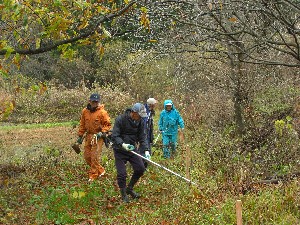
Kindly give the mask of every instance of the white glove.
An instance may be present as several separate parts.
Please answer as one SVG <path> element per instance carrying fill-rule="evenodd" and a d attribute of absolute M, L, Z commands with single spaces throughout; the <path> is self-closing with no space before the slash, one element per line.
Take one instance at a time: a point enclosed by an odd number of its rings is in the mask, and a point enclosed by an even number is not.
<path fill-rule="evenodd" d="M 151 159 L 151 155 L 150 155 L 149 151 L 145 151 L 145 158 L 149 159 L 150 160 Z"/>
<path fill-rule="evenodd" d="M 132 145 L 123 143 L 122 146 L 122 148 L 128 151 L 133 151 L 134 150 L 134 146 Z"/>

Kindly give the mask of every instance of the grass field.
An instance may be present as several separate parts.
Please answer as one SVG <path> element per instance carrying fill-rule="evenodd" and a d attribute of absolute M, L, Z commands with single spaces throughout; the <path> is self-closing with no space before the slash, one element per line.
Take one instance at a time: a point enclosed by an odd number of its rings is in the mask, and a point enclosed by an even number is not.
<path fill-rule="evenodd" d="M 54 125 L 1 127 L 0 132 L 1 139 L 0 144 L 1 153 L 0 176 L 0 224 L 142 224 L 236 224 L 235 200 L 241 199 L 243 204 L 243 224 L 300 224 L 300 191 L 299 178 L 277 185 L 261 185 L 243 195 L 229 189 L 221 189 L 225 186 L 217 180 L 204 168 L 199 159 L 198 149 L 192 148 L 194 163 L 191 169 L 191 179 L 202 187 L 191 186 L 181 179 L 153 165 L 147 171 L 136 186 L 136 191 L 141 193 L 142 197 L 127 204 L 121 202 L 118 188 L 116 184 L 116 173 L 112 151 L 103 147 L 102 164 L 106 169 L 107 173 L 103 178 L 92 183 L 88 183 L 87 169 L 82 156 L 74 153 L 70 146 L 76 139 L 77 127 L 71 123 Z M 180 148 L 177 157 L 171 160 L 162 160 L 160 148 L 156 148 L 152 160 L 180 174 L 185 176 L 185 155 L 184 148 Z M 130 165 L 127 170 L 131 172 Z"/>

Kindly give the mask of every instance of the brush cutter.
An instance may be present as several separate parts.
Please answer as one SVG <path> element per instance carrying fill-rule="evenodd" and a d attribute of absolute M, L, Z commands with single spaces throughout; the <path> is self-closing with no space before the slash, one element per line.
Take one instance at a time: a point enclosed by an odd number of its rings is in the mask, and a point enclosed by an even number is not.
<path fill-rule="evenodd" d="M 141 155 L 136 152 L 132 151 L 130 151 L 130 152 L 147 161 L 163 169 L 180 178 L 184 180 L 189 183 L 199 187 L 195 182 L 193 182 L 190 180 L 171 170 L 151 160 Z M 112 141 L 108 138 L 108 139 L 110 142 Z"/>
<path fill-rule="evenodd" d="M 199 186 L 194 182 L 193 182 L 190 180 L 182 176 L 177 173 L 176 173 L 169 169 L 149 159 L 133 151 L 129 151 L 132 153 L 149 162 L 167 171 L 180 178 L 191 184 L 196 185 L 194 186 Z"/>

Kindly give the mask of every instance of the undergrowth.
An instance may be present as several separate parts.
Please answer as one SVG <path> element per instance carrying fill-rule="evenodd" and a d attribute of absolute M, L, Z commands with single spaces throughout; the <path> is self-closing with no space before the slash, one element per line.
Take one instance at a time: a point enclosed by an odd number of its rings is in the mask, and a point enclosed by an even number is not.
<path fill-rule="evenodd" d="M 104 147 L 102 157 L 102 163 L 107 172 L 106 176 L 92 183 L 87 182 L 87 167 L 84 162 L 82 155 L 75 154 L 68 146 L 70 141 L 62 143 L 62 147 L 57 143 L 50 144 L 47 140 L 41 140 L 39 147 L 34 150 L 37 156 L 33 157 L 33 146 L 19 148 L 20 151 L 31 151 L 32 154 L 22 155 L 22 160 L 17 160 L 17 154 L 13 157 L 14 161 L 5 160 L 6 164 L 1 164 L 0 203 L 1 207 L 0 216 L 0 224 L 232 224 L 236 224 L 235 202 L 238 198 L 243 202 L 243 218 L 244 224 L 300 224 L 299 217 L 300 189 L 299 180 L 295 179 L 278 185 L 257 185 L 244 194 L 235 190 L 234 185 L 223 185 L 235 180 L 225 179 L 228 175 L 221 173 L 221 170 L 211 171 L 207 165 L 207 146 L 189 140 L 192 152 L 191 180 L 198 184 L 198 186 L 190 185 L 180 178 L 154 165 L 149 168 L 134 189 L 142 194 L 142 198 L 135 200 L 128 204 L 122 203 L 116 181 L 116 173 L 112 151 Z M 178 154 L 174 159 L 168 160 L 162 159 L 160 147 L 155 148 L 152 160 L 185 177 L 185 148 L 181 145 L 178 150 Z M 1 150 L 9 151 L 12 146 Z M 128 166 L 129 175 L 132 171 Z M 45 128 L 46 133 L 51 128 Z"/>

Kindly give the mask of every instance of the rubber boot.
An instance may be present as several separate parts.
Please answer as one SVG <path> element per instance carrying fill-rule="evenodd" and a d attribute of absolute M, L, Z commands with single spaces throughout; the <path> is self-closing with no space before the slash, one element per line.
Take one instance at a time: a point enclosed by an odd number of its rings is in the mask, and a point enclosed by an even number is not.
<path fill-rule="evenodd" d="M 166 159 L 170 158 L 170 153 L 169 146 L 164 145 L 163 148 L 163 157 Z"/>
<path fill-rule="evenodd" d="M 126 193 L 128 194 L 134 199 L 140 198 L 141 196 L 140 194 L 134 191 L 133 192 L 133 188 L 134 184 L 138 181 L 137 180 L 131 179 L 131 180 L 128 185 L 126 189 Z"/>
<path fill-rule="evenodd" d="M 143 160 L 144 166 L 147 171 L 148 164 L 149 163 L 145 160 Z"/>
<path fill-rule="evenodd" d="M 170 158 L 174 159 L 176 157 L 177 153 L 176 148 L 176 144 L 174 143 L 170 143 L 171 153 L 171 157 Z"/>
<path fill-rule="evenodd" d="M 123 202 L 125 203 L 129 203 L 129 199 L 126 192 L 126 188 L 124 188 L 120 189 L 120 190 Z"/>

